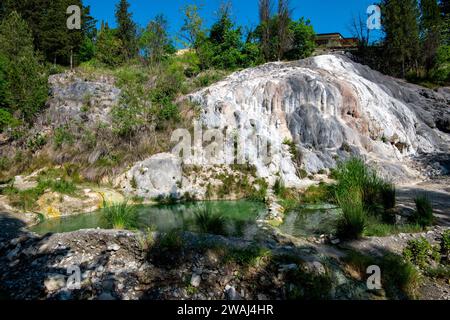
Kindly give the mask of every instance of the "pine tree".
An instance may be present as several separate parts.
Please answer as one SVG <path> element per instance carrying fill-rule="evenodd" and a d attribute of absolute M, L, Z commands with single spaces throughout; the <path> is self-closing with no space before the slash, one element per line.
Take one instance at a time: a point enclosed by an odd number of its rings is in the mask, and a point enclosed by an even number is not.
<path fill-rule="evenodd" d="M 71 52 L 77 55 L 86 35 L 92 38 L 95 33 L 95 20 L 90 16 L 88 7 L 84 7 L 81 0 L 54 0 L 50 1 L 44 0 L 25 0 L 21 1 L 9 0 L 2 0 L 2 7 L 0 14 L 7 15 L 13 11 L 18 12 L 22 18 L 26 21 L 32 32 L 35 48 L 44 54 L 48 61 L 63 64 L 68 64 L 70 60 Z M 66 24 L 67 19 L 66 8 L 71 5 L 77 5 L 81 8 L 82 14 L 82 30 L 68 30 Z"/>
<path fill-rule="evenodd" d="M 421 28 L 422 48 L 422 56 L 425 68 L 428 73 L 432 69 L 435 64 L 437 50 L 440 44 L 441 32 L 442 24 L 441 15 L 439 7 L 437 0 L 420 0 L 421 15 L 420 24 Z"/>
<path fill-rule="evenodd" d="M 386 59 L 391 68 L 391 72 L 396 75 L 406 76 L 407 71 L 413 69 L 418 70 L 418 60 L 420 48 L 419 29 L 419 22 L 418 24 L 419 14 L 417 0 L 383 0 L 381 4 L 382 10 L 382 22 L 385 35 L 384 41 L 386 48 Z"/>
<path fill-rule="evenodd" d="M 120 0 L 116 7 L 116 11 L 115 14 L 118 27 L 117 28 L 117 35 L 118 39 L 122 42 L 124 56 L 129 59 L 134 57 L 138 54 L 137 45 L 137 29 L 136 25 L 132 19 L 132 15 L 129 11 L 129 7 L 130 5 L 127 0 Z"/>
<path fill-rule="evenodd" d="M 47 95 L 47 79 L 43 68 L 34 52 L 32 34 L 30 29 L 25 21 L 21 18 L 17 12 L 13 11 L 8 16 L 4 18 L 0 25 L 0 55 L 4 61 L 3 67 L 7 69 L 3 73 L 2 87 L 3 103 L 11 113 L 16 115 L 24 120 L 30 120 L 44 105 Z"/>

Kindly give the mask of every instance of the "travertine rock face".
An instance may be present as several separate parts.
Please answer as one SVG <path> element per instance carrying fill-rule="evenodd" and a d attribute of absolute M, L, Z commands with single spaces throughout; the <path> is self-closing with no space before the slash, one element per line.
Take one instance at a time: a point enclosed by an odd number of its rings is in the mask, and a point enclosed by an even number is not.
<path fill-rule="evenodd" d="M 46 113 L 46 117 L 43 117 L 44 124 L 50 123 L 55 127 L 66 124 L 69 122 L 81 122 L 90 125 L 95 125 L 100 122 L 107 123 L 111 121 L 109 115 L 111 108 L 119 102 L 121 90 L 115 87 L 109 79 L 101 79 L 97 81 L 88 81 L 70 73 L 51 75 L 49 79 L 50 92 L 51 98 L 47 101 L 48 108 Z"/>
<path fill-rule="evenodd" d="M 324 55 L 290 63 L 272 63 L 235 73 L 222 81 L 191 95 L 190 99 L 203 107 L 202 124 L 209 128 L 234 129 L 247 138 L 253 135 L 269 139 L 271 145 L 281 145 L 280 151 L 268 163 L 259 159 L 253 160 L 260 176 L 273 180 L 279 175 L 290 186 L 302 184 L 288 149 L 283 146 L 283 141 L 293 140 L 300 151 L 302 168 L 309 173 L 316 173 L 321 170 L 334 167 L 337 160 L 354 155 L 359 155 L 376 164 L 385 176 L 396 181 L 412 179 L 417 173 L 405 164 L 410 156 L 426 153 L 447 152 L 449 144 L 448 125 L 450 95 L 447 89 L 433 91 L 385 76 L 342 55 Z M 249 159 L 254 159 L 258 146 L 246 143 L 245 152 Z"/>
<path fill-rule="evenodd" d="M 182 169 L 180 159 L 171 154 L 164 153 L 155 155 L 143 161 L 138 163 L 126 173 L 118 179 L 116 183 L 126 194 L 133 194 L 148 199 L 168 196 L 179 197 L 182 193 Z"/>

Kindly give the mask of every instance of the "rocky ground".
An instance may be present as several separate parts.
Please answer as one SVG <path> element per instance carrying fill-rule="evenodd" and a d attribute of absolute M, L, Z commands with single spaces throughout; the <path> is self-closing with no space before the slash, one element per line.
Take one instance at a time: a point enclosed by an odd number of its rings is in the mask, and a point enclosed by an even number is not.
<path fill-rule="evenodd" d="M 365 279 L 348 271 L 343 259 L 350 248 L 359 252 L 375 254 L 372 250 L 380 249 L 401 252 L 408 239 L 417 238 L 421 235 L 401 235 L 384 238 L 373 238 L 338 246 L 314 243 L 299 239 L 295 239 L 279 234 L 266 241 L 254 242 L 208 235 L 178 234 L 165 235 L 136 233 L 123 231 L 87 230 L 63 234 L 50 234 L 41 237 L 28 232 L 23 227 L 24 223 L 12 216 L 7 219 L 4 213 L 0 224 L 9 226 L 9 239 L 4 232 L 0 248 L 0 290 L 3 297 L 14 299 L 97 299 L 101 300 L 130 299 L 234 299 L 382 299 L 395 297 L 387 296 L 385 291 L 373 292 L 367 290 Z M 422 299 L 450 299 L 449 283 L 427 279 L 421 289 Z M 73 265 L 80 270 L 80 287 L 75 289 L 68 287 Z M 424 235 L 432 240 L 440 235 L 445 228 L 438 227 Z"/>

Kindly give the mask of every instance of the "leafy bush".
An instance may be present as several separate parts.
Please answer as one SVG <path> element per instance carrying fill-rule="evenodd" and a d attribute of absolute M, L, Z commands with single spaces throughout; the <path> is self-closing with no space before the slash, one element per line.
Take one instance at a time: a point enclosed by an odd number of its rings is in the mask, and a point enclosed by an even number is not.
<path fill-rule="evenodd" d="M 10 114 L 7 110 L 1 109 L 0 110 L 0 133 L 4 131 L 7 128 L 13 128 L 19 125 L 20 123 L 20 121 L 18 120 Z M 0 98 L 1 100 L 1 96 Z"/>
<path fill-rule="evenodd" d="M 47 142 L 47 137 L 44 135 L 40 133 L 39 133 L 31 137 L 27 142 L 27 147 L 34 152 L 41 149 Z"/>
<path fill-rule="evenodd" d="M 54 144 L 56 148 L 60 148 L 65 144 L 72 145 L 75 139 L 75 138 L 73 134 L 72 134 L 67 126 L 63 126 L 55 129 L 54 134 L 53 141 L 54 139 Z"/>
<path fill-rule="evenodd" d="M 339 196 L 337 200 L 339 205 L 342 210 L 342 215 L 338 221 L 337 228 L 337 233 L 340 238 L 345 239 L 357 239 L 361 237 L 366 227 L 366 215 L 364 211 L 363 205 L 357 190 L 356 190 L 344 196 L 344 195 Z"/>
<path fill-rule="evenodd" d="M 419 239 L 415 240 L 409 240 L 407 247 L 403 250 L 403 255 L 406 260 L 420 267 L 420 268 L 424 268 L 428 265 L 430 257 L 433 251 L 431 244 L 423 237 Z"/>
<path fill-rule="evenodd" d="M 126 202 L 119 203 L 113 204 L 104 202 L 104 207 L 102 210 L 102 217 L 108 227 L 116 229 L 133 229 L 137 227 L 138 221 L 138 216 L 137 212 L 136 207 L 130 205 Z"/>
<path fill-rule="evenodd" d="M 419 224 L 420 225 L 424 228 L 433 224 L 434 220 L 433 212 L 433 208 L 431 202 L 427 196 L 420 196 L 415 199 L 416 209 L 415 213 L 411 216 L 411 220 L 415 223 Z"/>
<path fill-rule="evenodd" d="M 157 241 L 157 245 L 161 250 L 176 251 L 180 250 L 183 246 L 184 243 L 182 235 L 179 230 L 173 230 L 169 232 L 164 234 L 160 235 Z"/>
<path fill-rule="evenodd" d="M 195 222 L 201 232 L 219 235 L 225 235 L 225 220 L 223 216 L 219 214 L 213 213 L 210 205 L 207 202 L 200 211 L 195 213 Z"/>

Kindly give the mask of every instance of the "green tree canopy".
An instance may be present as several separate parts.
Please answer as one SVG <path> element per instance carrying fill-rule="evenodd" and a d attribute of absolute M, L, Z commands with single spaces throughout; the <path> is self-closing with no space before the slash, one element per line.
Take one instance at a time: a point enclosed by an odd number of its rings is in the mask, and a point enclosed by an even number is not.
<path fill-rule="evenodd" d="M 132 18 L 132 15 L 129 11 L 129 7 L 130 5 L 127 0 L 120 0 L 116 7 L 115 15 L 118 26 L 116 36 L 121 41 L 123 53 L 126 58 L 131 58 L 135 57 L 138 53 L 137 42 L 137 27 L 135 23 Z"/>

